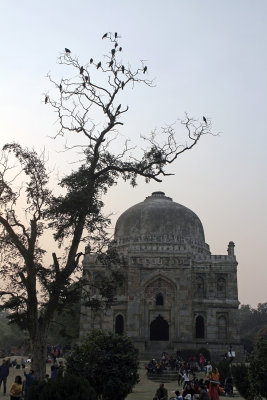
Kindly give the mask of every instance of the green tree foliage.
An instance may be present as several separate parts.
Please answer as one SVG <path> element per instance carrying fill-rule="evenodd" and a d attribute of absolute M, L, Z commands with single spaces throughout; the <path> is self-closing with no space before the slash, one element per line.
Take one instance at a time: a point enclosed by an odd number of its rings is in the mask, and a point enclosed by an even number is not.
<path fill-rule="evenodd" d="M 22 332 L 20 332 L 20 327 L 14 324 L 10 325 L 8 320 L 6 314 L 0 313 L 0 351 L 3 356 L 5 356 L 11 352 L 13 348 L 20 348 L 28 344 L 28 339 L 26 335 Z"/>
<path fill-rule="evenodd" d="M 255 339 L 257 340 L 263 338 L 263 339 L 267 339 L 267 324 L 265 325 L 264 325 L 260 328 L 256 334 Z"/>
<path fill-rule="evenodd" d="M 235 387 L 236 387 L 241 396 L 247 400 L 251 400 L 255 397 L 253 397 L 249 379 L 249 373 L 248 366 L 245 364 L 240 364 L 238 365 L 232 365 L 231 367 L 231 371 Z"/>
<path fill-rule="evenodd" d="M 43 381 L 41 382 L 37 381 L 32 384 L 26 397 L 26 400 L 64 400 L 68 399 L 75 400 L 96 400 L 96 394 L 94 390 L 86 379 L 81 377 L 65 375 L 65 376 L 61 378 L 51 379 L 47 382 Z"/>
<path fill-rule="evenodd" d="M 131 68 L 129 63 L 122 60 L 122 48 L 117 34 L 108 33 L 104 37 L 108 49 L 102 60 L 94 61 L 90 54 L 88 64 L 82 64 L 68 49 L 59 58 L 59 65 L 64 70 L 60 74 L 66 76 L 57 82 L 49 75 L 50 82 L 53 87 L 45 97 L 44 103 L 51 106 L 57 115 L 58 127 L 55 137 L 61 136 L 72 146 L 64 148 L 69 154 L 73 169 L 65 168 L 56 185 L 50 174 L 44 155 L 15 143 L 6 144 L 0 156 L 0 254 L 1 258 L 0 279 L 1 309 L 9 311 L 10 321 L 15 322 L 23 329 L 27 329 L 32 346 L 33 368 L 38 379 L 45 377 L 46 344 L 50 325 L 56 312 L 60 312 L 80 295 L 83 286 L 83 302 L 89 306 L 108 307 L 115 299 L 115 291 L 120 274 L 118 268 L 122 260 L 115 256 L 115 250 L 104 254 L 110 240 L 107 230 L 111 220 L 103 214 L 104 197 L 110 188 L 122 178 L 135 187 L 139 175 L 148 181 L 161 182 L 163 176 L 170 175 L 168 167 L 178 156 L 194 147 L 203 135 L 211 134 L 211 123 L 192 119 L 186 114 L 181 126 L 185 138 L 177 140 L 174 125 L 166 126 L 157 134 L 153 132 L 145 138 L 145 144 L 142 149 L 129 146 L 129 140 L 121 142 L 119 129 L 123 126 L 125 116 L 129 109 L 125 101 L 128 97 L 128 89 L 140 83 L 151 87 L 152 83 L 147 77 L 147 67 L 141 62 L 137 68 Z M 109 266 L 99 288 L 97 298 L 92 298 L 90 276 L 81 276 L 81 260 L 84 253 L 80 246 L 87 242 L 87 253 L 102 254 L 101 264 Z M 49 228 L 53 233 L 55 252 L 45 259 L 47 241 L 43 237 Z M 122 135 L 127 137 L 126 128 Z M 23 214 L 21 204 L 25 204 Z"/>
<path fill-rule="evenodd" d="M 243 344 L 245 349 L 248 353 L 252 353 L 255 338 L 257 339 L 258 332 L 267 325 L 267 303 L 259 303 L 256 309 L 253 308 L 249 305 L 241 305 L 239 310 L 240 328 L 241 343 Z"/>
<path fill-rule="evenodd" d="M 78 339 L 79 335 L 80 313 L 80 309 L 81 299 L 79 298 L 71 304 L 66 305 L 66 306 L 61 312 L 56 312 L 50 325 L 48 333 L 48 342 L 52 344 L 58 344 L 65 345 L 74 343 Z"/>
<path fill-rule="evenodd" d="M 267 398 L 267 361 L 266 363 L 267 357 L 267 341 L 264 337 L 260 337 L 256 342 L 255 349 L 250 361 L 249 368 L 249 377 L 250 385 L 254 395 L 262 397 Z"/>
<path fill-rule="evenodd" d="M 110 333 L 105 333 L 99 330 L 91 332 L 84 340 L 80 346 L 76 345 L 73 349 L 71 356 L 67 360 L 67 365 L 66 369 L 69 374 L 86 377 L 96 392 L 98 397 L 104 400 L 123 400 L 130 392 L 139 379 L 138 372 L 138 352 L 135 348 L 130 340 L 126 337 Z"/>

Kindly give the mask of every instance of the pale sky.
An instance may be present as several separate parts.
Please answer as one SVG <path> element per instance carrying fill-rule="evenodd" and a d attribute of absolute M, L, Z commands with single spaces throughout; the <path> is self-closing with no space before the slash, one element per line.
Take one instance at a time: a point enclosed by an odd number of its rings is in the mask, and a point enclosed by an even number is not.
<path fill-rule="evenodd" d="M 203 114 L 213 121 L 214 132 L 220 132 L 220 137 L 205 137 L 194 150 L 183 155 L 170 169 L 176 175 L 164 178 L 162 184 L 153 183 L 145 184 L 140 178 L 138 187 L 134 189 L 123 183 L 112 189 L 105 199 L 107 210 L 117 213 L 115 219 L 124 211 L 156 190 L 162 190 L 175 201 L 192 209 L 201 218 L 207 242 L 213 254 L 226 254 L 229 240 L 235 241 L 238 264 L 239 297 L 240 303 L 255 306 L 259 302 L 266 302 L 267 265 L 266 261 L 267 213 L 266 157 L 267 137 L 265 117 L 267 102 L 267 5 L 267 1 L 225 0 L 152 0 L 52 1 L 0 1 L 1 68 L 0 81 L 0 145 L 12 141 L 18 141 L 24 145 L 48 149 L 51 163 L 60 171 L 67 170 L 63 163 L 67 157 L 54 152 L 59 144 L 47 137 L 56 133 L 56 118 L 51 109 L 45 106 L 43 93 L 48 92 L 51 87 L 45 76 L 48 72 L 60 77 L 62 73 L 56 62 L 58 55 L 67 47 L 84 62 L 103 55 L 106 48 L 102 36 L 106 31 L 118 32 L 122 37 L 123 59 L 134 65 L 140 60 L 146 60 L 151 78 L 155 78 L 156 88 L 140 86 L 125 93 L 124 103 L 130 106 L 121 134 L 139 142 L 139 136 L 183 117 L 185 112 L 200 120 Z"/>

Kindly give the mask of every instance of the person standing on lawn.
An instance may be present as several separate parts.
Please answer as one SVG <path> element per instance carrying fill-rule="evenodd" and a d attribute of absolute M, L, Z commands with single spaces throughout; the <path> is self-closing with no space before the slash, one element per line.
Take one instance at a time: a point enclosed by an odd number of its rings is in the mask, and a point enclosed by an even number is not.
<path fill-rule="evenodd" d="M 7 360 L 3 360 L 2 366 L 0 368 L 0 389 L 3 381 L 3 393 L 5 396 L 6 392 L 6 388 L 7 378 L 9 374 L 9 361 Z"/>

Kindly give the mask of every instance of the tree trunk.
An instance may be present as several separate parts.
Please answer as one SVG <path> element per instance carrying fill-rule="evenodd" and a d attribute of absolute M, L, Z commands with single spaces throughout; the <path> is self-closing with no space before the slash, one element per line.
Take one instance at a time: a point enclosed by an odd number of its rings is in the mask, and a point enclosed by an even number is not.
<path fill-rule="evenodd" d="M 34 337 L 31 339 L 32 349 L 32 353 L 31 357 L 32 357 L 31 367 L 34 372 L 35 380 L 44 380 L 46 372 L 47 345 L 47 340 L 49 324 L 47 323 L 38 324 Z"/>

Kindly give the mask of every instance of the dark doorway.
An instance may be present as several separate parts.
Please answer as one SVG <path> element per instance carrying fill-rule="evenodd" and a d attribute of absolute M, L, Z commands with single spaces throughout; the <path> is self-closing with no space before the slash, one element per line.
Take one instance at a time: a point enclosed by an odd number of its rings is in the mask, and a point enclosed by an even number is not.
<path fill-rule="evenodd" d="M 201 316 L 197 316 L 195 324 L 195 330 L 196 338 L 200 338 L 201 339 L 205 337 L 205 329 L 204 318 Z"/>
<path fill-rule="evenodd" d="M 116 318 L 115 323 L 115 333 L 121 335 L 123 335 L 124 329 L 124 322 L 123 317 L 122 315 L 118 315 Z"/>
<path fill-rule="evenodd" d="M 150 340 L 153 341 L 168 341 L 169 339 L 169 326 L 167 322 L 168 321 L 163 320 L 165 319 L 159 315 L 155 320 L 151 322 L 150 327 Z"/>

